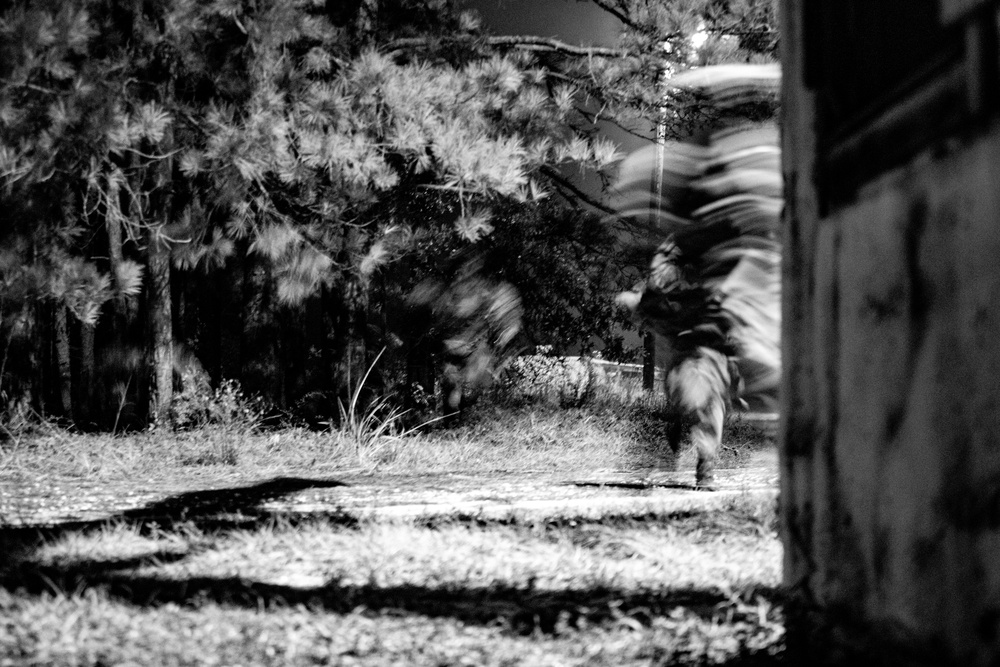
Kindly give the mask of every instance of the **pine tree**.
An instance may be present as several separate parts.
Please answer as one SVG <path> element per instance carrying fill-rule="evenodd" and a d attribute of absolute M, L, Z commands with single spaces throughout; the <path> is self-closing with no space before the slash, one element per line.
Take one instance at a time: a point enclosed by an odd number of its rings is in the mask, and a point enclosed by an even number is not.
<path fill-rule="evenodd" d="M 254 85 L 282 92 L 276 103 L 247 118 L 247 124 L 276 128 L 268 138 L 276 137 L 261 154 L 273 156 L 264 169 L 260 197 L 233 229 L 252 238 L 250 250 L 269 260 L 276 277 L 278 300 L 288 304 L 301 303 L 323 289 L 336 289 L 345 310 L 341 337 L 342 374 L 360 375 L 357 365 L 364 363 L 363 340 L 368 330 L 369 288 L 373 273 L 411 248 L 419 230 L 450 226 L 457 237 L 472 245 L 492 232 L 491 207 L 512 200 L 528 203 L 545 195 L 537 179 L 541 167 L 571 162 L 603 168 L 617 159 L 613 146 L 603 140 L 578 136 L 566 130 L 568 114 L 574 112 L 566 91 L 553 98 L 546 75 L 521 56 L 485 55 L 470 51 L 464 55 L 419 57 L 382 44 L 378 23 L 363 22 L 366 32 L 344 48 L 315 30 L 299 43 L 297 51 L 257 49 L 254 56 L 266 64 L 255 71 L 274 73 L 270 82 Z M 440 194 L 444 218 L 427 219 L 411 206 L 386 206 L 384 201 L 405 202 L 426 191 Z"/>
<path fill-rule="evenodd" d="M 0 241 L 22 269 L 13 262 L 4 265 L 4 300 L 21 302 L 13 319 L 0 323 L 10 347 L 21 332 L 36 332 L 44 323 L 38 319 L 50 308 L 54 315 L 61 409 L 65 415 L 87 417 L 87 399 L 74 401 L 69 356 L 72 314 L 81 327 L 82 346 L 85 352 L 102 303 L 115 294 L 107 275 L 78 253 L 86 231 L 79 175 L 85 173 L 109 122 L 108 96 L 101 67 L 91 59 L 90 44 L 95 33 L 88 11 L 79 3 L 40 2 L 8 8 L 0 25 L 0 192 L 5 218 Z M 92 356 L 83 355 L 81 388 L 92 369 Z M 36 364 L 44 353 L 36 336 L 30 359 Z M 38 410 L 42 397 L 36 393 L 29 400 Z M 32 367 L 26 374 L 37 377 L 41 369 Z"/>
<path fill-rule="evenodd" d="M 50 364 L 60 390 L 47 398 L 85 421 L 93 380 L 101 373 L 94 349 L 139 328 L 139 314 L 151 319 L 149 354 L 153 419 L 168 422 L 177 330 L 202 331 L 170 297 L 221 277 L 232 283 L 218 294 L 244 294 L 242 330 L 255 323 L 279 327 L 275 308 L 297 308 L 317 315 L 320 354 L 343 375 L 357 373 L 381 314 L 372 300 L 373 284 L 399 298 L 426 276 L 436 238 L 453 250 L 502 245 L 517 235 L 510 227 L 565 215 L 551 213 L 556 203 L 605 211 L 603 203 L 574 184 L 566 167 L 601 171 L 616 163 L 617 151 L 596 129 L 598 120 L 624 125 L 656 117 L 666 105 L 657 88 L 664 68 L 697 62 L 684 41 L 703 24 L 711 36 L 696 58 L 774 50 L 766 1 L 656 2 L 594 1 L 622 18 L 627 32 L 618 48 L 589 48 L 526 36 L 488 36 L 473 16 L 444 1 L 359 0 L 355 2 L 196 0 L 45 0 L 7 7 L 0 17 L 0 196 L 9 224 L 0 229 L 2 330 L 8 347 L 52 339 L 24 357 L 36 364 L 18 377 L 41 378 Z M 694 118 L 687 110 L 670 120 L 680 133 Z M 12 387 L 10 366 L 0 388 Z"/>

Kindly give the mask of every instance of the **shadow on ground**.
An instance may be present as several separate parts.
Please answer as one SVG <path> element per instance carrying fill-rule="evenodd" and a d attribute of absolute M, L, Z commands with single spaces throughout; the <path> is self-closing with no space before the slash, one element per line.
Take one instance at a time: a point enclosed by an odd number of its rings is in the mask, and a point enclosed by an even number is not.
<path fill-rule="evenodd" d="M 174 579 L 134 575 L 126 570 L 145 565 L 163 564 L 184 557 L 169 553 L 156 553 L 137 558 L 79 562 L 63 567 L 33 567 L 17 568 L 0 579 L 0 586 L 30 594 L 42 594 L 47 592 L 97 589 L 114 599 L 137 605 L 159 605 L 169 603 L 189 605 L 207 602 L 258 609 L 273 606 L 304 606 L 339 613 L 347 613 L 362 607 L 373 612 L 396 611 L 435 617 L 451 617 L 469 624 L 502 624 L 518 634 L 555 632 L 558 623 L 576 627 L 582 623 L 599 624 L 626 617 L 647 625 L 654 616 L 665 616 L 679 606 L 709 618 L 719 605 L 726 605 L 730 600 L 717 591 L 695 589 L 642 593 L 605 588 L 539 591 L 531 588 L 495 587 L 481 588 L 453 587 L 346 585 L 336 581 L 313 587 L 299 587 L 258 582 L 238 577 L 197 577 Z M 778 590 L 762 588 L 752 592 L 774 602 L 781 596 Z"/>
<path fill-rule="evenodd" d="M 148 530 L 162 530 L 178 524 L 193 525 L 205 533 L 252 529 L 279 520 L 293 520 L 293 516 L 276 514 L 262 509 L 261 504 L 305 489 L 344 486 L 343 482 L 302 478 L 279 478 L 248 486 L 181 493 L 99 521 L 66 523 L 49 526 L 0 527 L 0 588 L 30 596 L 75 591 L 97 590 L 114 600 L 145 607 L 171 603 L 194 607 L 208 602 L 257 609 L 303 605 L 308 608 L 346 614 L 362 608 L 371 611 L 454 618 L 466 624 L 499 625 L 516 634 L 554 633 L 561 627 L 583 627 L 629 619 L 629 623 L 650 624 L 655 617 L 664 617 L 680 607 L 709 620 L 722 608 L 733 601 L 717 590 L 697 589 L 640 592 L 610 588 L 539 590 L 532 587 L 388 586 L 345 584 L 336 580 L 312 588 L 278 585 L 236 577 L 192 577 L 177 579 L 135 573 L 136 568 L 179 562 L 191 554 L 163 551 L 132 558 L 81 560 L 55 566 L 38 566 L 36 551 L 46 542 L 116 524 L 137 525 Z M 761 652 L 724 663 L 733 667 L 784 665 L 782 658 Z M 768 586 L 745 592 L 781 606 L 781 592 Z M 344 526 L 358 521 L 344 515 Z"/>
<path fill-rule="evenodd" d="M 294 477 L 279 477 L 249 485 L 183 492 L 147 504 L 141 507 L 115 513 L 97 520 L 77 521 L 61 521 L 56 523 L 4 525 L 0 517 L 0 546 L 39 537 L 54 539 L 65 533 L 84 531 L 107 525 L 126 523 L 148 528 L 168 529 L 179 523 L 192 524 L 203 530 L 210 531 L 238 528 L 251 529 L 266 524 L 286 515 L 261 508 L 263 504 L 305 490 L 348 486 L 345 482 L 331 479 L 317 479 Z"/>

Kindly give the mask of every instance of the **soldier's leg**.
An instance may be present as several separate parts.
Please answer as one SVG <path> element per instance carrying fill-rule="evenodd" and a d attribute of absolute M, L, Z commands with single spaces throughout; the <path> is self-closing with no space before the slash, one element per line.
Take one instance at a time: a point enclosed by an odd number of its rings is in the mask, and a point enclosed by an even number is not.
<path fill-rule="evenodd" d="M 683 439 L 685 428 L 687 421 L 681 413 L 677 412 L 668 413 L 667 440 L 672 453 L 677 454 L 680 449 L 680 445 Z"/>
<path fill-rule="evenodd" d="M 679 363 L 668 370 L 665 379 L 665 387 L 667 399 L 665 415 L 667 443 L 669 447 L 669 453 L 663 452 L 659 467 L 664 470 L 677 471 L 679 455 L 683 443 L 688 434 L 692 421 L 690 412 L 686 405 L 687 401 L 684 392 L 683 373 Z"/>
<path fill-rule="evenodd" d="M 721 443 L 722 426 L 727 398 L 731 382 L 726 355 L 707 347 L 699 347 L 671 371 L 668 390 L 672 401 L 693 422 L 690 435 L 698 457 L 696 472 L 696 483 L 700 486 L 708 486 L 713 482 L 715 464 Z"/>
<path fill-rule="evenodd" d="M 696 473 L 696 485 L 702 487 L 710 487 L 714 481 L 714 471 L 720 447 L 724 417 L 724 403 L 721 397 L 713 397 L 711 403 L 704 409 L 699 411 L 697 423 L 692 427 L 691 438 L 696 450 L 698 458 Z"/>
<path fill-rule="evenodd" d="M 463 379 L 460 366 L 449 361 L 444 364 L 441 380 L 442 406 L 442 414 L 446 425 L 453 425 L 459 421 L 462 402 L 463 386 Z"/>

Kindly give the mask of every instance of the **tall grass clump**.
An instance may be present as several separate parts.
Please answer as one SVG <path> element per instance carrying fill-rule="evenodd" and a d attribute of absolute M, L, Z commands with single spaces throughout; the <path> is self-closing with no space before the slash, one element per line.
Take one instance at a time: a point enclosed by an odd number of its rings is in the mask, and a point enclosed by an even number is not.
<path fill-rule="evenodd" d="M 239 450 L 246 437 L 260 428 L 267 409 L 261 398 L 246 395 L 237 381 L 229 379 L 222 381 L 216 389 L 211 388 L 207 374 L 202 371 L 186 369 L 182 372 L 182 390 L 173 398 L 172 411 L 175 429 L 197 433 L 206 445 L 203 451 L 194 455 L 188 463 L 207 465 L 211 464 L 236 465 L 240 454 Z"/>
<path fill-rule="evenodd" d="M 338 405 L 340 417 L 338 432 L 341 442 L 350 448 L 360 464 L 364 466 L 373 465 L 375 455 L 389 444 L 386 440 L 397 433 L 405 411 L 392 404 L 389 396 L 384 395 L 367 402 L 362 401 L 362 392 L 372 372 L 384 352 L 384 347 L 368 367 L 365 373 L 352 389 L 346 406 L 338 397 Z"/>
<path fill-rule="evenodd" d="M 340 420 L 335 434 L 340 444 L 350 450 L 359 464 L 370 469 L 393 458 L 394 453 L 390 448 L 401 443 L 405 437 L 416 434 L 429 424 L 439 421 L 441 417 L 432 418 L 415 426 L 407 427 L 405 420 L 411 412 L 397 405 L 394 395 L 388 393 L 365 400 L 364 390 L 368 380 L 385 351 L 384 347 L 367 368 L 362 378 L 351 388 L 346 405 L 338 398 L 338 408 Z"/>

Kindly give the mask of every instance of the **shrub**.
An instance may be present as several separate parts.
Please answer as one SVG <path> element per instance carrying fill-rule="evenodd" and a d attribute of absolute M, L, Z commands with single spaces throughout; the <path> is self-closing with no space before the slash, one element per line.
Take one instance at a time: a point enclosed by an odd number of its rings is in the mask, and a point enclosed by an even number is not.
<path fill-rule="evenodd" d="M 256 429 L 260 424 L 265 412 L 263 402 L 260 398 L 247 396 L 242 390 L 238 381 L 230 379 L 223 380 L 216 389 L 212 389 L 207 374 L 197 369 L 187 368 L 181 372 L 182 389 L 174 396 L 172 407 L 175 426 L 180 429 L 193 429 L 211 425 L 248 432 Z"/>
<path fill-rule="evenodd" d="M 593 397 L 595 391 L 605 380 L 604 371 L 589 357 L 550 356 L 551 346 L 539 346 L 536 354 L 519 356 L 510 360 L 501 372 L 498 386 L 501 394 L 516 402 L 528 400 L 555 401 L 562 407 L 580 407 Z"/>

